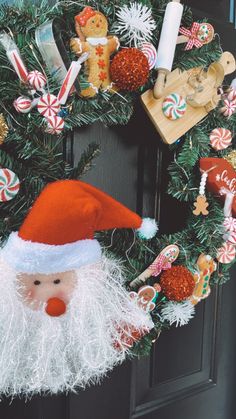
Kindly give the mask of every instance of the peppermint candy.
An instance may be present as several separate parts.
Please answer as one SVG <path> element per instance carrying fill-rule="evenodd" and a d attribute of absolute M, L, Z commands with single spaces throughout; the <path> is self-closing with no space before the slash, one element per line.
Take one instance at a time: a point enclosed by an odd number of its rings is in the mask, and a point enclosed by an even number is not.
<path fill-rule="evenodd" d="M 144 54 L 148 60 L 149 68 L 150 70 L 154 68 L 157 58 L 157 51 L 153 44 L 149 43 L 150 42 L 145 42 L 140 45 L 140 49 Z"/>
<path fill-rule="evenodd" d="M 236 232 L 234 231 L 235 232 L 230 232 L 228 237 L 228 241 L 235 246 L 236 244 Z"/>
<path fill-rule="evenodd" d="M 4 168 L 0 170 L 0 201 L 3 202 L 9 201 L 15 197 L 18 192 L 20 187 L 20 183 L 18 178 L 16 174 L 12 171 L 10 169 Z"/>
<path fill-rule="evenodd" d="M 227 243 L 226 241 L 220 249 L 218 249 L 217 256 L 218 261 L 223 264 L 227 264 L 232 262 L 235 258 L 236 254 L 236 250 L 235 246 L 228 242 Z"/>
<path fill-rule="evenodd" d="M 27 75 L 27 80 L 30 85 L 31 86 L 36 90 L 41 90 L 44 88 L 47 81 L 45 76 L 40 72 L 36 70 L 29 72 L 28 77 Z"/>
<path fill-rule="evenodd" d="M 232 217 L 226 217 L 223 223 L 223 225 L 226 231 L 235 232 L 236 232 L 236 219 Z"/>
<path fill-rule="evenodd" d="M 232 87 L 227 95 L 227 99 L 230 101 L 236 101 L 236 89 L 233 88 Z"/>
<path fill-rule="evenodd" d="M 55 115 L 59 112 L 60 108 L 60 104 L 56 96 L 53 95 L 49 93 L 44 95 L 39 99 L 38 106 L 37 106 L 39 113 L 43 116 L 47 118 Z"/>
<path fill-rule="evenodd" d="M 213 148 L 218 151 L 221 150 L 225 149 L 231 144 L 232 140 L 232 134 L 230 130 L 223 128 L 217 128 L 213 130 L 210 135 L 210 141 L 212 148 Z"/>
<path fill-rule="evenodd" d="M 162 109 L 164 114 L 167 118 L 171 120 L 175 120 L 179 119 L 184 116 L 184 115 L 186 111 L 186 102 L 184 98 L 178 94 L 174 93 L 169 95 L 164 99 L 162 106 Z"/>
<path fill-rule="evenodd" d="M 32 102 L 31 99 L 25 96 L 20 96 L 13 102 L 13 106 L 14 106 L 17 112 L 22 113 L 26 113 L 30 112 L 32 106 Z"/>
<path fill-rule="evenodd" d="M 231 101 L 228 99 L 224 99 L 223 101 L 223 105 L 224 105 L 220 110 L 220 111 L 224 116 L 229 117 L 236 112 L 236 101 Z"/>
<path fill-rule="evenodd" d="M 64 127 L 64 121 L 61 117 L 54 115 L 47 118 L 47 125 L 46 132 L 55 135 L 59 135 L 62 131 Z"/>

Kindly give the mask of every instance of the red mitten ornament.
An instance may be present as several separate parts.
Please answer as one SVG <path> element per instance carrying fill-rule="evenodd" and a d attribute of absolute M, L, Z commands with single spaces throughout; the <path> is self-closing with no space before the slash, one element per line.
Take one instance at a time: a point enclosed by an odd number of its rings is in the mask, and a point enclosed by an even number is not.
<path fill-rule="evenodd" d="M 236 173 L 234 169 L 230 163 L 226 160 L 222 158 L 200 158 L 200 169 L 203 171 L 208 172 L 207 183 L 207 187 L 209 191 L 218 196 L 224 201 L 225 199 L 225 195 L 222 195 L 220 191 L 225 190 L 230 192 L 236 195 Z M 234 197 L 232 208 L 232 216 L 236 218 L 236 198 Z"/>

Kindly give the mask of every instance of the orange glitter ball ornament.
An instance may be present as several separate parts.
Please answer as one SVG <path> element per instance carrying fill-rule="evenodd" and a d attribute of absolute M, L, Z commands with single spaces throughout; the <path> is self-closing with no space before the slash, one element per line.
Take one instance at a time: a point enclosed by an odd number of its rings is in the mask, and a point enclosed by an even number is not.
<path fill-rule="evenodd" d="M 169 269 L 163 272 L 161 276 L 160 283 L 162 290 L 163 294 L 170 300 L 177 301 L 181 301 L 186 299 L 192 295 L 195 286 L 195 282 L 193 276 L 187 268 L 183 266 L 174 266 Z"/>
<path fill-rule="evenodd" d="M 144 53 L 136 48 L 125 48 L 118 52 L 113 59 L 110 67 L 110 71 L 111 79 L 120 90 L 134 91 L 141 87 L 148 81 L 149 71 L 149 67 L 148 60 Z"/>

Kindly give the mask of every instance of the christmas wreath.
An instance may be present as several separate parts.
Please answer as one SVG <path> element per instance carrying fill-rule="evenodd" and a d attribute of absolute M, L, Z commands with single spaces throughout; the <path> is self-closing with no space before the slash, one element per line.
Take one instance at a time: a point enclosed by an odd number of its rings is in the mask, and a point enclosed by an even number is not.
<path fill-rule="evenodd" d="M 0 308 L 0 393 L 12 395 L 75 390 L 100 380 L 105 373 L 127 356 L 141 355 L 149 352 L 153 342 L 163 330 L 174 324 L 180 326 L 187 324 L 194 315 L 195 305 L 209 295 L 211 286 L 226 282 L 236 254 L 236 222 L 234 129 L 236 120 L 236 83 L 222 87 L 225 76 L 235 71 L 235 60 L 229 52 L 222 53 L 219 37 L 214 35 L 214 28 L 207 22 L 194 22 L 190 9 L 176 1 L 157 0 L 147 1 L 88 1 L 86 7 L 70 0 L 60 0 L 52 7 L 44 0 L 39 6 L 25 1 L 19 6 L 0 5 L 0 109 L 0 212 L 1 259 Z M 168 194 L 189 206 L 185 229 L 173 234 L 159 235 L 154 220 L 141 218 L 101 191 L 79 180 L 90 167 L 99 150 L 97 144 L 90 144 L 75 168 L 63 159 L 62 145 L 71 130 L 99 121 L 106 125 L 127 124 L 134 110 L 135 102 L 141 97 L 145 109 L 163 141 L 169 145 L 175 157 L 169 168 Z M 116 259 L 122 259 L 125 270 L 125 287 L 123 273 Z M 101 244 L 109 255 L 101 256 Z"/>

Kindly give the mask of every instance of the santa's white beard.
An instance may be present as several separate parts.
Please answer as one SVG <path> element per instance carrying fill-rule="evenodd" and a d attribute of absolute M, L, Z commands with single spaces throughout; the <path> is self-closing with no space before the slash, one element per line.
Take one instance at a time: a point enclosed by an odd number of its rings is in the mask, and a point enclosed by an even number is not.
<path fill-rule="evenodd" d="M 122 344 L 122 330 L 124 326 L 126 335 L 131 333 L 133 329 L 144 331 L 152 328 L 153 324 L 149 316 L 135 302 L 130 300 L 127 292 L 123 286 L 122 271 L 116 262 L 103 257 L 101 264 L 82 267 L 77 271 L 78 283 L 65 314 L 59 317 L 49 317 L 44 310 L 34 311 L 27 307 L 17 295 L 16 274 L 4 260 L 0 259 L 0 394 L 12 396 L 23 394 L 27 397 L 35 393 L 44 392 L 56 393 L 62 391 L 76 391 L 88 385 L 98 383 L 107 372 L 124 360 L 127 355 L 128 348 Z"/>

